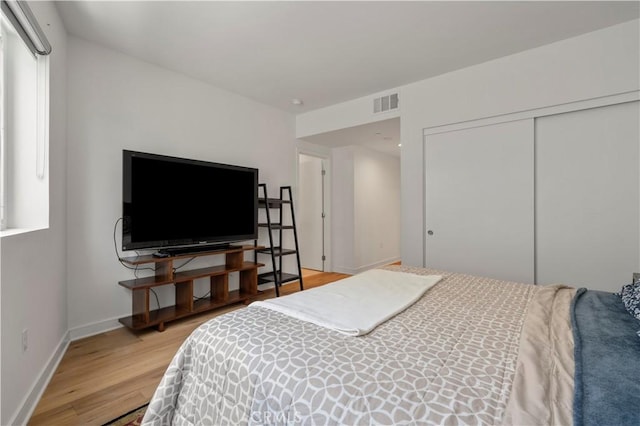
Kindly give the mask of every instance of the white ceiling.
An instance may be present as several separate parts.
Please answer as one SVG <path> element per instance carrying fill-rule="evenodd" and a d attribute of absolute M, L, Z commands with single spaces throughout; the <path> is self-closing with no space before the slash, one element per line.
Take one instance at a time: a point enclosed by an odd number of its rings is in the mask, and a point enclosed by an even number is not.
<path fill-rule="evenodd" d="M 296 2 L 118 1 L 61 1 L 57 5 L 69 33 L 259 101 L 290 112 L 299 113 L 393 88 L 412 82 L 633 19 L 639 16 L 639 2 L 558 2 L 403 2 L 391 1 L 369 2 L 335 2 L 313 1 Z M 291 105 L 292 98 L 302 98 L 304 106 Z"/>
<path fill-rule="evenodd" d="M 588 1 L 462 2 L 338 1 L 232 2 L 194 1 L 64 1 L 56 3 L 67 30 L 71 34 L 192 77 L 230 91 L 296 114 L 397 87 L 409 83 L 637 18 L 640 14 L 639 2 Z M 328 146 L 361 145 L 399 157 L 400 127 L 398 118 L 306 138 L 312 142 Z M 298 107 L 290 102 L 294 98 L 302 99 L 304 104 Z"/>
<path fill-rule="evenodd" d="M 338 147 L 352 145 L 360 145 L 387 154 L 400 157 L 400 148 L 397 144 L 401 143 L 400 138 L 400 118 L 394 118 L 367 124 L 306 137 L 303 139 L 309 142 L 330 147 Z"/>

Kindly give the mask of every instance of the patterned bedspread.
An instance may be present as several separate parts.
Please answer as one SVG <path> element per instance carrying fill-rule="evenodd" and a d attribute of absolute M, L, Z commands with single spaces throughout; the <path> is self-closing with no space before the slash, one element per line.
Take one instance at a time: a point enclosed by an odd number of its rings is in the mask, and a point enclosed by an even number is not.
<path fill-rule="evenodd" d="M 349 337 L 260 307 L 249 307 L 215 318 L 198 328 L 182 345 L 165 374 L 147 410 L 143 424 L 165 425 L 290 424 L 315 425 L 342 424 L 500 424 L 504 417 L 517 364 L 519 341 L 528 307 L 539 287 L 439 271 L 402 267 L 387 267 L 406 272 L 443 275 L 443 280 L 425 294 L 418 302 L 363 337 Z"/>

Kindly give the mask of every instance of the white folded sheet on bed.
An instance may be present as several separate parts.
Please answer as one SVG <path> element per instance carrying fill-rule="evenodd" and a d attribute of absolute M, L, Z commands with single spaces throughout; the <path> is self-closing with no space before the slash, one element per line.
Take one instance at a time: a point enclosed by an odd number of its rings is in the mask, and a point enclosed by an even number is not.
<path fill-rule="evenodd" d="M 438 275 L 429 275 L 425 276 L 402 272 L 374 269 L 333 283 L 278 298 L 254 302 L 249 307 L 263 307 L 351 336 L 360 336 L 371 332 L 374 328 L 412 305 L 430 288 L 443 278 Z"/>

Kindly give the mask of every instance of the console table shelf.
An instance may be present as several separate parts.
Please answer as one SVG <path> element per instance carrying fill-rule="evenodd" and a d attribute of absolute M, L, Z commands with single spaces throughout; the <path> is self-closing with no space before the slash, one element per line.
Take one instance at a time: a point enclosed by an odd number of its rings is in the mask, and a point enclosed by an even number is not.
<path fill-rule="evenodd" d="M 156 257 L 149 255 L 138 256 L 120 259 L 131 266 L 154 263 L 156 274 L 152 276 L 122 281 L 118 284 L 132 291 L 132 315 L 118 319 L 122 324 L 133 329 L 141 329 L 156 326 L 159 331 L 163 331 L 167 322 L 237 303 L 249 301 L 258 294 L 257 284 L 258 280 L 257 270 L 265 264 L 243 260 L 245 251 L 263 250 L 262 246 L 249 245 L 231 247 L 227 249 L 178 255 L 167 257 Z M 225 264 L 179 272 L 175 272 L 173 262 L 180 259 L 207 256 L 221 255 L 225 254 Z M 150 310 L 150 288 L 173 284 L 175 288 L 175 305 L 154 310 Z M 194 298 L 194 279 L 210 278 L 210 292 L 207 298 Z M 229 291 L 229 273 L 239 272 L 239 290 Z"/>

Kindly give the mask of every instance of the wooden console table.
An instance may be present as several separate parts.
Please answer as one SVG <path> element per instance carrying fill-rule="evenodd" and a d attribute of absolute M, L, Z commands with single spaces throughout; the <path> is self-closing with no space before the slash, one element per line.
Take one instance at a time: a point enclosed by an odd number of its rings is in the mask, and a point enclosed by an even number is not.
<path fill-rule="evenodd" d="M 163 331 L 166 322 L 208 311 L 232 304 L 249 301 L 258 294 L 257 283 L 257 269 L 265 265 L 244 260 L 244 252 L 265 248 L 261 246 L 248 245 L 244 246 L 233 246 L 227 249 L 183 254 L 162 258 L 146 255 L 120 259 L 131 266 L 147 264 L 155 264 L 156 275 L 119 282 L 119 285 L 132 290 L 132 315 L 118 319 L 123 325 L 136 330 L 156 326 L 159 331 Z M 174 272 L 174 261 L 180 259 L 216 255 L 225 254 L 225 264 L 192 270 Z M 150 310 L 150 288 L 175 284 L 175 305 L 154 310 Z M 194 279 L 210 277 L 210 297 L 194 300 L 193 287 Z M 239 290 L 229 291 L 229 274 L 233 272 L 239 272 Z"/>

